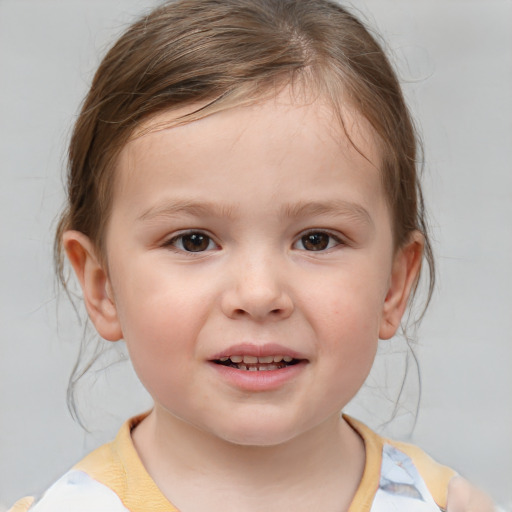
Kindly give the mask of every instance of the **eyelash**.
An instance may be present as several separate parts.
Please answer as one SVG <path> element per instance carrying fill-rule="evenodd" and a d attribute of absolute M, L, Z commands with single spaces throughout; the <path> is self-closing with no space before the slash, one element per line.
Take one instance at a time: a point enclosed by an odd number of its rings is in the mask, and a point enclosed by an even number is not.
<path fill-rule="evenodd" d="M 202 253 L 219 247 L 209 235 L 200 231 L 191 231 L 180 233 L 164 243 L 164 247 L 170 247 L 177 251 L 191 254 L 198 253 Z M 345 244 L 339 237 L 327 231 L 319 230 L 310 230 L 299 237 L 292 246 L 292 248 L 306 251 L 307 252 L 325 252 L 337 246 Z M 190 250 L 185 247 L 184 242 L 187 239 L 200 250 Z M 307 249 L 306 244 L 322 242 L 319 248 L 313 248 Z M 204 248 L 199 244 L 207 242 Z M 298 244 L 302 244 L 302 248 L 297 247 Z M 313 237 L 317 237 L 316 241 Z M 320 237 L 328 237 L 323 239 Z"/>

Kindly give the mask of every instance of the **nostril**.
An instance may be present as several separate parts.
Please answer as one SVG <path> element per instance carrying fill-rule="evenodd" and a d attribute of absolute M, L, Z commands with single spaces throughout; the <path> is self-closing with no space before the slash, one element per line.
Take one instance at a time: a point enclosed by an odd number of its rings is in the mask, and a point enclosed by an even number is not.
<path fill-rule="evenodd" d="M 240 288 L 235 287 L 226 291 L 223 295 L 221 302 L 221 306 L 222 310 L 228 317 L 241 319 L 250 317 L 259 321 L 265 319 L 279 320 L 288 317 L 294 309 L 293 304 L 290 297 L 285 294 L 271 293 L 256 287 L 245 286 Z"/>

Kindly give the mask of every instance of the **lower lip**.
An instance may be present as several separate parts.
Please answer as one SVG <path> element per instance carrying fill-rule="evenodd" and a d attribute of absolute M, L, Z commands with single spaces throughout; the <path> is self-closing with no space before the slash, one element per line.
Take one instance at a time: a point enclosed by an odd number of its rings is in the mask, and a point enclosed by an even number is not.
<path fill-rule="evenodd" d="M 270 391 L 278 389 L 288 382 L 296 378 L 299 374 L 303 372 L 307 364 L 306 360 L 277 370 L 256 371 L 242 370 L 214 363 L 210 363 L 214 370 L 218 372 L 225 381 L 229 384 L 242 390 L 255 392 L 262 391 Z"/>

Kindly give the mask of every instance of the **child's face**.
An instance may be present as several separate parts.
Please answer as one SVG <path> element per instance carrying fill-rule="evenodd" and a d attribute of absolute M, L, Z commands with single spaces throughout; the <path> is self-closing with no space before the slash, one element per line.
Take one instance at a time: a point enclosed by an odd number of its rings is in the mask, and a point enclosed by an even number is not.
<path fill-rule="evenodd" d="M 139 377 L 169 421 L 182 420 L 223 439 L 244 444 L 274 444 L 288 440 L 335 419 L 363 383 L 372 365 L 379 337 L 390 337 L 398 324 L 420 258 L 400 250 L 395 257 L 390 217 L 379 174 L 379 156 L 362 119 L 346 111 L 347 129 L 365 158 L 351 145 L 327 107 L 318 101 L 305 106 L 292 101 L 284 92 L 278 97 L 253 106 L 228 110 L 187 125 L 152 132 L 130 142 L 121 153 L 117 173 L 112 214 L 105 234 L 109 279 L 106 284 L 96 277 L 98 304 L 87 308 L 101 335 L 110 339 L 124 337 Z M 160 115 L 154 122 L 171 121 L 176 114 Z"/>

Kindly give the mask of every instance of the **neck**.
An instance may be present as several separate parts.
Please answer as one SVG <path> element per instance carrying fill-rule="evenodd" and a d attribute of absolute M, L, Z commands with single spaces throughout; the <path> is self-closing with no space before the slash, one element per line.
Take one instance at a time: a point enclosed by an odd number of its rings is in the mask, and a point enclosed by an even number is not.
<path fill-rule="evenodd" d="M 147 470 L 165 496 L 176 506 L 185 510 L 204 510 L 207 503 L 208 510 L 239 511 L 295 509 L 293 510 L 346 510 L 356 490 L 362 475 L 365 458 L 362 440 L 345 421 L 335 415 L 316 427 L 286 442 L 272 446 L 246 446 L 228 442 L 201 430 L 170 415 L 165 411 L 156 408 L 132 433 L 135 446 Z"/>

